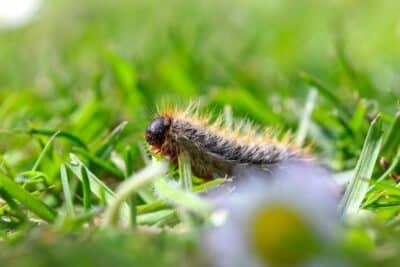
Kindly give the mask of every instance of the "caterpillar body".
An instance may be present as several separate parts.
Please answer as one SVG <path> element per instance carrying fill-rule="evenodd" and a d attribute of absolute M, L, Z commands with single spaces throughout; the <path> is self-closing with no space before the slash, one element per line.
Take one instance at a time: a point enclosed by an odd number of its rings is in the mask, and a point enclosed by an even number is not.
<path fill-rule="evenodd" d="M 239 177 L 246 171 L 256 172 L 262 174 L 268 174 L 285 162 L 309 161 L 311 158 L 308 153 L 308 148 L 302 148 L 293 144 L 289 133 L 280 140 L 268 131 L 264 130 L 261 134 L 258 128 L 248 122 L 235 123 L 232 127 L 228 127 L 221 116 L 211 123 L 207 116 L 201 116 L 197 110 L 180 111 L 175 109 L 160 111 L 155 118 L 149 124 L 146 130 L 145 138 L 152 152 L 158 153 L 177 164 L 177 157 L 181 155 L 189 156 L 193 174 L 201 178 L 210 179 L 225 177 Z"/>

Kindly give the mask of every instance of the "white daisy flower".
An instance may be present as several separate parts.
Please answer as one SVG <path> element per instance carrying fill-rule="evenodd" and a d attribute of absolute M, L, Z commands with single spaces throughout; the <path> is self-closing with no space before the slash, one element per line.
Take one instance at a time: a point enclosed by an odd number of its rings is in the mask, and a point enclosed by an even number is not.
<path fill-rule="evenodd" d="M 339 217 L 336 211 L 339 198 L 339 191 L 328 178 L 328 174 L 320 168 L 303 163 L 299 164 L 291 163 L 280 168 L 268 179 L 261 177 L 249 177 L 246 183 L 239 184 L 236 191 L 232 195 L 217 203 L 223 211 L 227 212 L 226 222 L 220 226 L 209 230 L 203 244 L 215 266 L 222 267 L 296 266 L 319 266 L 318 254 L 330 243 L 337 239 L 340 232 L 338 227 Z M 222 213 L 218 210 L 217 215 Z"/>

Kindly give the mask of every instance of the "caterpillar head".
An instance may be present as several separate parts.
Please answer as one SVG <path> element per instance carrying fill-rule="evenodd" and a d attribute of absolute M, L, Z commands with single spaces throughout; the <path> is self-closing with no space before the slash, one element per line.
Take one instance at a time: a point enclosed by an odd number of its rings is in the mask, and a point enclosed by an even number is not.
<path fill-rule="evenodd" d="M 160 150 L 165 141 L 167 135 L 171 125 L 171 118 L 165 117 L 166 116 L 162 116 L 154 119 L 147 127 L 145 137 L 147 142 L 153 149 Z"/>

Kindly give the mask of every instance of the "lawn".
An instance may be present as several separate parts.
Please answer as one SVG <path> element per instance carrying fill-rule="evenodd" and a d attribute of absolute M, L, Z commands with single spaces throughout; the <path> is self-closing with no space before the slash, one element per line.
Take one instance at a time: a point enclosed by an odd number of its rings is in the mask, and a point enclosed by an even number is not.
<path fill-rule="evenodd" d="M 272 239 L 257 239 L 243 259 L 251 258 L 251 250 L 271 266 L 293 266 L 305 257 L 314 261 L 315 266 L 399 266 L 400 236 L 400 72 L 400 2 L 394 0 L 372 1 L 321 1 L 225 0 L 183 1 L 124 0 L 112 1 L 44 1 L 34 17 L 19 27 L 6 27 L 0 18 L 0 260 L 1 266 L 233 266 L 219 260 L 233 256 L 228 251 L 246 251 L 237 236 L 248 230 L 262 236 L 289 237 L 295 247 Z M 230 223 L 229 218 L 220 226 L 221 210 L 203 193 L 220 187 L 224 178 L 208 181 L 191 175 L 189 159 L 181 156 L 178 169 L 150 151 L 145 139 L 145 129 L 160 108 L 171 105 L 183 109 L 195 102 L 200 113 L 209 115 L 212 121 L 219 115 L 226 121 L 248 120 L 260 127 L 272 128 L 279 139 L 289 131 L 295 143 L 309 145 L 318 162 L 332 173 L 332 179 L 342 187 L 341 199 L 334 209 L 333 230 L 322 222 L 331 215 L 314 212 L 325 207 L 324 187 L 308 188 L 309 180 L 304 171 L 304 182 L 294 191 L 294 185 L 287 185 L 287 199 L 304 202 L 304 213 L 327 232 L 322 241 L 302 228 L 289 212 L 267 218 L 261 226 Z M 253 218 L 247 211 L 263 206 L 262 200 L 251 199 L 253 204 L 233 206 L 229 194 L 225 204 L 238 220 Z M 235 265 L 259 266 L 250 259 Z M 260 195 L 275 194 L 273 185 Z M 304 250 L 294 241 L 308 240 Z M 225 242 L 211 241 L 216 235 Z M 266 232 L 266 225 L 277 231 Z M 306 200 L 315 194 L 314 203 Z"/>

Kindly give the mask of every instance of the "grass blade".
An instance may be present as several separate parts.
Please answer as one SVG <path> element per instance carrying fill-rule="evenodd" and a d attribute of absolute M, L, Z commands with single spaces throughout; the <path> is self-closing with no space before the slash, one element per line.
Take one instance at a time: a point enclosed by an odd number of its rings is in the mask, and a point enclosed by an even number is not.
<path fill-rule="evenodd" d="M 70 186 L 69 184 L 67 171 L 64 164 L 62 164 L 60 168 L 61 183 L 62 183 L 63 190 L 67 212 L 68 215 L 73 217 L 75 215 L 73 203 L 73 197 L 71 193 Z"/>
<path fill-rule="evenodd" d="M 384 143 L 382 150 L 382 155 L 386 157 L 391 158 L 391 156 L 395 154 L 398 147 L 399 149 L 400 145 L 400 110 L 395 116 L 394 122 L 392 124 L 389 131 Z"/>
<path fill-rule="evenodd" d="M 91 208 L 91 192 L 90 183 L 89 181 L 87 169 L 83 166 L 81 166 L 82 187 L 83 195 L 83 205 L 86 211 L 90 210 Z"/>
<path fill-rule="evenodd" d="M 175 217 L 175 211 L 171 209 L 164 209 L 166 210 L 162 210 L 149 213 L 141 215 L 137 217 L 137 223 L 140 224 L 153 225 L 158 223 L 161 221 L 171 218 L 173 218 L 174 215 Z"/>
<path fill-rule="evenodd" d="M 371 192 L 374 187 L 380 183 L 385 180 L 385 178 L 389 176 L 392 172 L 394 172 L 400 161 L 400 149 L 399 149 L 391 164 L 387 170 L 377 179 L 373 185 L 371 185 L 368 191 Z"/>
<path fill-rule="evenodd" d="M 128 122 L 124 121 L 125 122 L 120 123 L 107 137 L 105 141 L 96 152 L 95 155 L 102 159 L 105 159 L 109 157 L 112 151 L 121 138 L 121 134 L 125 128 Z"/>
<path fill-rule="evenodd" d="M 353 85 L 356 90 L 360 93 L 366 94 L 367 93 L 369 97 L 372 91 L 373 93 L 373 86 L 367 75 L 357 70 L 352 63 L 345 50 L 345 44 L 342 36 L 339 36 L 336 41 L 336 51 L 337 57 L 339 61 L 343 67 L 345 72 L 350 79 L 350 81 Z"/>
<path fill-rule="evenodd" d="M 339 108 L 339 110 L 343 112 L 344 116 L 348 119 L 351 115 L 347 108 L 343 105 L 341 100 L 325 85 L 318 79 L 307 73 L 302 72 L 301 74 L 300 72 L 300 78 L 306 82 L 308 84 L 313 87 L 317 88 L 321 94 L 322 95 L 326 97 L 326 99 L 330 101 L 334 106 Z"/>
<path fill-rule="evenodd" d="M 122 171 L 117 167 L 113 164 L 88 152 L 86 150 L 76 147 L 72 150 L 77 153 L 78 153 L 86 158 L 96 165 L 104 169 L 113 174 L 119 178 L 121 178 L 121 179 L 125 177 L 123 171 Z"/>
<path fill-rule="evenodd" d="M 193 187 L 193 192 L 207 192 L 207 191 L 217 187 L 218 186 L 226 182 L 226 179 L 224 178 L 218 178 L 201 184 Z"/>
<path fill-rule="evenodd" d="M 43 129 L 38 129 L 35 128 L 27 130 L 29 131 L 26 133 L 35 135 L 35 134 L 47 136 L 53 136 L 56 132 L 57 134 L 58 132 L 57 137 L 59 137 L 65 138 L 77 144 L 84 149 L 87 150 L 87 147 L 85 143 L 78 137 L 68 132 L 55 130 Z"/>
<path fill-rule="evenodd" d="M 138 196 L 137 193 L 135 193 L 129 198 L 128 203 L 129 207 L 130 205 L 130 223 L 133 228 L 135 228 L 137 224 L 137 200 Z"/>
<path fill-rule="evenodd" d="M 76 155 L 70 154 L 71 160 L 68 166 L 77 178 L 81 181 L 83 180 L 81 169 L 85 168 L 87 173 L 91 192 L 95 195 L 100 199 L 104 199 L 107 204 L 114 200 L 115 196 L 114 192 L 105 184 L 90 171 Z M 127 221 L 130 219 L 130 210 L 128 205 L 126 203 L 122 205 L 120 214 L 123 219 Z"/>
<path fill-rule="evenodd" d="M 366 124 L 365 124 L 367 116 L 367 106 L 364 100 L 360 100 L 353 114 L 349 124 L 353 132 L 364 133 L 365 128 Z"/>
<path fill-rule="evenodd" d="M 126 177 L 130 176 L 133 172 L 133 165 L 134 159 L 131 147 L 129 146 L 127 146 L 125 150 L 125 155 L 124 159 L 126 168 L 125 173 Z"/>
<path fill-rule="evenodd" d="M 315 104 L 318 94 L 318 93 L 315 88 L 311 88 L 311 89 L 307 97 L 307 99 L 305 107 L 302 115 L 301 118 L 300 124 L 297 133 L 296 138 L 296 142 L 298 145 L 302 145 L 307 135 L 307 132 L 310 126 L 311 117 Z"/>
<path fill-rule="evenodd" d="M 27 216 L 25 214 L 11 196 L 4 190 L 0 188 L 0 197 L 5 201 L 6 201 L 9 207 L 12 211 L 12 212 L 16 214 L 20 220 L 25 221 L 27 220 Z"/>
<path fill-rule="evenodd" d="M 114 199 L 110 202 L 105 214 L 104 221 L 104 226 L 108 227 L 114 225 L 117 220 L 117 215 L 121 206 L 124 205 L 126 200 L 133 194 L 137 193 L 138 189 L 148 184 L 155 179 L 166 173 L 168 166 L 167 162 L 163 161 L 157 161 L 152 164 L 147 166 L 147 167 L 136 173 L 128 179 L 123 182 L 118 186 L 116 194 Z"/>
<path fill-rule="evenodd" d="M 344 218 L 347 218 L 358 213 L 362 202 L 368 190 L 369 182 L 373 172 L 375 164 L 378 158 L 379 152 L 382 144 L 383 134 L 381 127 L 382 125 L 379 114 L 372 122 L 368 131 L 368 133 L 364 143 L 362 151 L 356 166 L 354 176 L 347 187 L 340 206 L 340 211 Z"/>
<path fill-rule="evenodd" d="M 191 191 L 192 189 L 192 175 L 191 171 L 190 158 L 184 155 L 178 157 L 179 175 L 179 181 L 182 188 L 186 191 Z"/>
<path fill-rule="evenodd" d="M 56 131 L 50 138 L 43 149 L 42 150 L 32 169 L 32 171 L 36 171 L 39 166 L 40 163 L 42 159 L 50 147 L 50 146 L 54 140 L 60 132 L 61 131 Z"/>
<path fill-rule="evenodd" d="M 228 105 L 232 105 L 233 110 L 239 114 L 245 114 L 261 123 L 270 124 L 282 125 L 282 122 L 285 122 L 281 115 L 278 114 L 269 109 L 258 99 L 246 90 L 237 88 L 235 89 L 228 89 L 222 88 L 211 94 L 212 102 L 221 107 Z"/>
<path fill-rule="evenodd" d="M 39 199 L 37 197 L 33 196 L 19 185 L 12 180 L 5 176 L 0 172 L 0 187 L 7 192 L 7 193 L 18 201 L 31 211 L 41 218 L 49 222 L 54 222 L 56 216 L 56 212 L 51 208 Z"/>
<path fill-rule="evenodd" d="M 167 198 L 169 201 L 184 207 L 200 215 L 205 216 L 210 212 L 211 208 L 210 204 L 204 200 L 203 200 L 193 193 L 185 191 L 177 187 L 171 185 L 164 179 L 159 179 L 154 182 L 155 190 L 156 188 L 157 192 Z"/>
<path fill-rule="evenodd" d="M 138 216 L 139 215 L 156 211 L 169 207 L 164 200 L 159 200 L 148 204 L 138 205 L 136 208 Z"/>

